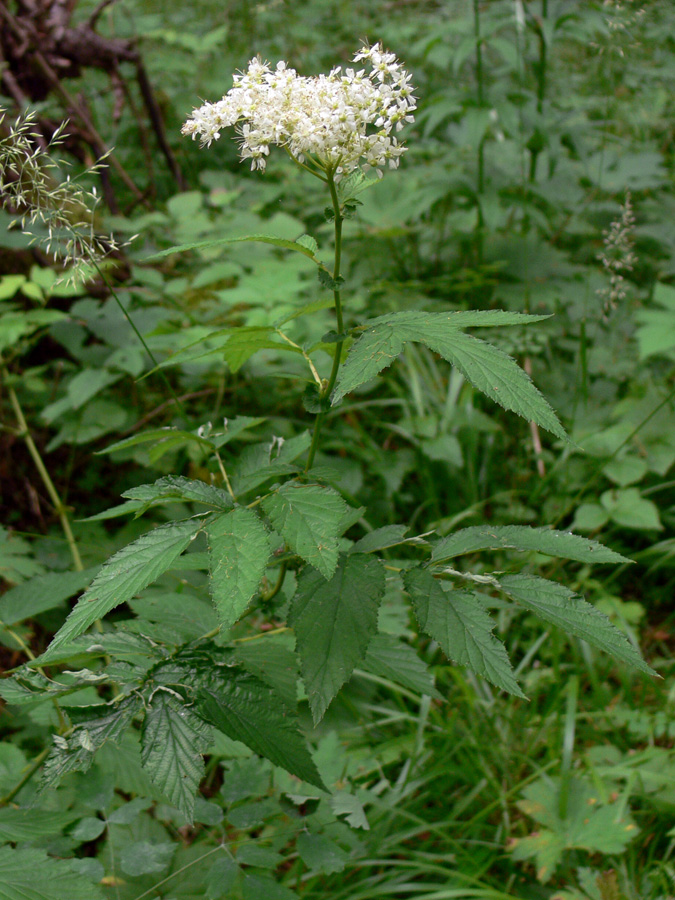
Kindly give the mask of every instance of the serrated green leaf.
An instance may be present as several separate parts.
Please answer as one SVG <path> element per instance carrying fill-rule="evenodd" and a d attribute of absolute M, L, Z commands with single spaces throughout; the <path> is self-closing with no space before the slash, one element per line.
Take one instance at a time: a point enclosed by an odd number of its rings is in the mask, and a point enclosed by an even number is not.
<path fill-rule="evenodd" d="M 501 689 L 520 697 L 525 697 L 516 680 L 504 645 L 492 633 L 496 624 L 484 607 L 479 596 L 470 592 L 457 590 L 446 590 L 426 569 L 416 568 L 405 573 L 404 582 L 421 629 L 437 641 L 446 656 L 460 665 L 465 666 L 488 680 Z"/>
<path fill-rule="evenodd" d="M 302 674 L 315 723 L 319 721 L 341 687 L 350 677 L 355 666 L 365 657 L 368 646 L 377 629 L 377 613 L 385 588 L 385 572 L 378 559 L 359 554 L 342 557 L 334 576 L 327 582 L 311 570 L 305 569 L 298 580 L 298 589 L 290 608 L 288 620 L 295 633 Z"/>
<path fill-rule="evenodd" d="M 407 340 L 403 333 L 393 325 L 385 323 L 370 328 L 355 342 L 340 370 L 334 391 L 331 398 L 332 405 L 337 404 L 346 394 L 375 377 L 382 370 L 392 364 L 402 351 Z"/>
<path fill-rule="evenodd" d="M 39 575 L 8 590 L 0 598 L 0 619 L 6 624 L 11 625 L 32 617 L 57 606 L 65 600 L 80 592 L 92 579 L 98 570 L 98 567 L 93 567 L 81 572 L 62 572 Z"/>
<path fill-rule="evenodd" d="M 303 234 L 297 239 L 296 243 L 304 247 L 311 252 L 313 256 L 316 256 L 318 249 L 318 244 L 314 237 L 308 234 Z"/>
<path fill-rule="evenodd" d="M 3 846 L 0 850 L 0 900 L 103 900 L 103 895 L 100 889 L 87 878 L 73 871 L 68 861 L 54 859 L 41 850 L 33 849 L 16 850 Z"/>
<path fill-rule="evenodd" d="M 557 417 L 543 396 L 534 385 L 528 376 L 511 357 L 492 345 L 462 332 L 457 331 L 449 334 L 430 335 L 425 342 L 428 347 L 438 353 L 460 371 L 472 385 L 502 407 L 536 423 L 558 437 L 566 439 L 566 434 Z"/>
<path fill-rule="evenodd" d="M 409 689 L 417 693 L 426 694 L 436 699 L 443 699 L 441 694 L 435 689 L 433 676 L 426 664 L 418 655 L 411 646 L 392 635 L 384 634 L 376 634 L 371 640 L 362 666 L 372 673 Z"/>
<path fill-rule="evenodd" d="M 297 719 L 291 708 L 287 707 L 276 692 L 253 676 L 234 667 L 230 667 L 225 670 L 212 673 L 210 677 L 203 680 L 197 692 L 197 711 L 207 721 L 234 740 L 241 741 L 256 753 L 287 770 L 291 774 L 320 788 L 324 786 L 302 736 L 297 727 Z"/>
<path fill-rule="evenodd" d="M 206 528 L 208 538 L 210 561 L 210 584 L 211 594 L 223 627 L 227 628 L 234 624 L 245 610 L 258 588 L 265 572 L 271 551 L 270 537 L 259 517 L 250 509 L 238 508 L 213 520 Z"/>
<path fill-rule="evenodd" d="M 203 250 L 229 243 L 250 242 L 260 242 L 273 245 L 285 249 L 300 253 L 309 258 L 316 263 L 318 262 L 312 249 L 303 243 L 288 240 L 264 234 L 251 234 L 241 236 L 220 238 L 175 246 L 146 258 L 145 261 L 160 259 L 175 253 L 181 253 L 191 250 Z"/>
<path fill-rule="evenodd" d="M 211 729 L 185 705 L 172 695 L 160 689 L 153 694 L 144 721 L 141 740 L 141 755 L 143 767 L 154 783 L 175 807 L 181 810 L 191 824 L 193 820 L 196 793 L 204 774 L 203 754 L 208 749 Z"/>
<path fill-rule="evenodd" d="M 331 577 L 337 566 L 339 529 L 341 521 L 348 510 L 347 504 L 335 490 L 317 485 L 300 485 L 289 482 L 263 500 L 262 506 L 275 528 L 293 551 L 313 566 L 327 579 Z"/>
<path fill-rule="evenodd" d="M 490 549 L 511 549 L 519 551 L 535 551 L 551 556 L 591 563 L 631 562 L 627 558 L 595 541 L 571 533 L 537 527 L 513 526 L 479 526 L 463 529 L 439 541 L 434 548 L 432 555 L 432 562 L 440 562 L 454 558 L 463 554 Z"/>
<path fill-rule="evenodd" d="M 76 771 L 87 771 L 91 764 L 94 753 L 108 741 L 118 742 L 123 736 L 140 707 L 141 701 L 139 696 L 131 695 L 114 706 L 103 704 L 96 706 L 71 708 L 68 713 L 74 722 L 75 727 L 67 739 L 56 736 L 54 740 L 54 746 L 45 762 L 42 779 L 42 787 L 56 786 L 66 774 Z"/>
<path fill-rule="evenodd" d="M 614 658 L 651 675 L 656 674 L 644 661 L 638 652 L 619 629 L 615 627 L 605 615 L 565 586 L 533 575 L 516 574 L 500 576 L 499 581 L 505 593 L 519 604 L 544 620 L 606 652 Z"/>
<path fill-rule="evenodd" d="M 411 311 L 383 316 L 371 321 L 366 330 L 353 346 L 340 372 L 332 400 L 334 405 L 347 393 L 373 378 L 399 355 L 407 341 L 421 342 L 455 366 L 478 389 L 503 407 L 537 423 L 559 437 L 566 438 L 565 432 L 551 408 L 523 370 L 509 357 L 497 348 L 461 331 L 460 328 L 527 323 L 546 318 L 502 311 L 472 311 L 448 313 L 428 313 Z"/>
<path fill-rule="evenodd" d="M 282 634 L 267 636 L 262 640 L 242 642 L 235 647 L 236 657 L 245 669 L 262 681 L 272 687 L 287 705 L 294 706 L 297 700 L 298 660 L 292 649 L 293 643 L 291 634 Z"/>
<path fill-rule="evenodd" d="M 190 479 L 180 476 L 165 476 L 150 484 L 144 484 L 126 491 L 121 495 L 128 500 L 144 502 L 148 506 L 166 502 L 193 502 L 205 504 L 211 508 L 218 510 L 230 509 L 233 504 L 231 496 L 225 491 L 215 486 L 199 480 Z"/>
<path fill-rule="evenodd" d="M 203 519 L 191 519 L 165 525 L 145 534 L 112 556 L 102 567 L 99 573 L 68 617 L 43 656 L 43 661 L 50 661 L 59 647 L 76 637 L 118 605 L 124 603 L 166 571 L 177 557 L 184 551 L 203 526 Z"/>

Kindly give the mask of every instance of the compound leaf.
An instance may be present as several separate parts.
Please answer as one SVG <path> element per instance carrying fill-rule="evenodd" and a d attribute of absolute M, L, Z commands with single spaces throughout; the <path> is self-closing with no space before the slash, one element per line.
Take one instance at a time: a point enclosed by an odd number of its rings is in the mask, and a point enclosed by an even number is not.
<path fill-rule="evenodd" d="M 484 607 L 479 596 L 470 592 L 458 590 L 446 590 L 426 569 L 416 568 L 405 573 L 405 584 L 421 629 L 438 642 L 445 655 L 460 665 L 465 666 L 488 680 L 501 689 L 520 697 L 525 697 L 516 680 L 504 645 L 492 633 L 496 624 Z"/>
<path fill-rule="evenodd" d="M 263 500 L 262 505 L 274 527 L 296 553 L 315 568 L 328 580 L 336 570 L 338 556 L 338 539 L 341 523 L 348 510 L 347 504 L 335 490 L 317 485 L 299 485 L 288 481 L 280 489 Z"/>
<path fill-rule="evenodd" d="M 190 519 L 163 525 L 142 536 L 113 555 L 102 567 L 100 571 L 74 608 L 42 657 L 42 661 L 48 661 L 58 648 L 83 632 L 95 621 L 103 617 L 112 609 L 128 600 L 164 573 L 183 552 L 202 527 L 203 519 Z"/>
<path fill-rule="evenodd" d="M 378 559 L 361 554 L 343 557 L 332 579 L 327 582 L 312 570 L 305 570 L 299 578 L 297 592 L 293 600 L 289 614 L 289 623 L 294 629 L 303 678 L 315 723 L 321 719 L 330 703 L 344 683 L 350 678 L 354 668 L 365 656 L 371 639 L 376 632 L 378 607 L 385 590 L 385 572 Z"/>
<path fill-rule="evenodd" d="M 651 675 L 656 674 L 644 661 L 637 650 L 631 645 L 623 633 L 616 628 L 605 615 L 565 586 L 534 575 L 514 574 L 499 577 L 501 587 L 508 596 L 540 618 L 602 650 L 616 659 Z"/>
<path fill-rule="evenodd" d="M 334 405 L 347 393 L 370 380 L 398 356 L 407 341 L 420 342 L 439 354 L 458 369 L 479 390 L 503 407 L 537 423 L 559 437 L 566 438 L 565 432 L 552 409 L 522 369 L 505 353 L 494 346 L 462 332 L 460 328 L 527 323 L 547 318 L 503 311 L 474 311 L 447 313 L 432 313 L 410 311 L 383 316 L 371 321 L 366 330 L 354 344 L 340 373 L 332 399 Z"/>
<path fill-rule="evenodd" d="M 226 628 L 234 624 L 244 611 L 257 590 L 266 568 L 271 551 L 270 537 L 260 519 L 252 510 L 238 508 L 213 520 L 207 527 L 211 575 L 211 594 L 222 624 Z"/>

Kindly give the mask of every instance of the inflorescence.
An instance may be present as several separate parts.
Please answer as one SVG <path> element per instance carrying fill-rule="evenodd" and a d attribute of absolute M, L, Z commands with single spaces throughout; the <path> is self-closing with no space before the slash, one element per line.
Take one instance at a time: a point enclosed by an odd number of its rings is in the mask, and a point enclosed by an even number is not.
<path fill-rule="evenodd" d="M 94 229 L 95 210 L 99 199 L 95 189 L 88 190 L 69 176 L 61 181 L 59 164 L 49 154 L 62 144 L 67 123 L 63 123 L 51 138 L 47 147 L 41 147 L 36 129 L 36 112 L 28 112 L 9 125 L 6 136 L 0 137 L 0 207 L 6 207 L 10 213 L 18 217 L 16 221 L 21 230 L 46 249 L 65 269 L 61 280 L 72 283 L 91 277 L 91 267 L 99 264 L 107 255 L 121 246 L 110 236 L 100 236 Z M 88 170 L 89 174 L 96 173 L 104 163 L 103 159 Z M 5 119 L 5 112 L 0 106 L 0 127 Z M 37 234 L 32 231 L 32 227 L 37 227 Z"/>
<path fill-rule="evenodd" d="M 264 170 L 271 145 L 283 147 L 298 162 L 320 177 L 329 175 L 337 181 L 361 165 L 380 171 L 385 167 L 396 168 L 405 148 L 393 134 L 415 120 L 412 115 L 416 107 L 410 75 L 390 52 L 377 45 L 364 47 L 352 57 L 354 63 L 365 62 L 369 70 L 336 67 L 327 75 L 303 77 L 281 60 L 274 70 L 259 58 L 251 59 L 247 72 L 234 75 L 234 86 L 220 101 L 205 104 L 192 112 L 182 129 L 182 134 L 200 137 L 201 146 L 210 146 L 224 128 L 236 125 L 240 141 L 242 161 L 250 159 L 252 169 Z"/>

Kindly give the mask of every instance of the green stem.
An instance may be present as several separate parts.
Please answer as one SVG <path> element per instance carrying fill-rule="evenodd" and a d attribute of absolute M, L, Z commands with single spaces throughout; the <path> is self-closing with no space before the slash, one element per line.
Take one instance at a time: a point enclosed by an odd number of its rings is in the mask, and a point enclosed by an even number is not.
<path fill-rule="evenodd" d="M 261 600 L 266 603 L 273 599 L 278 594 L 282 587 L 284 582 L 287 568 L 287 561 L 285 561 L 281 564 L 277 580 L 274 586 L 269 592 L 261 594 Z"/>
<path fill-rule="evenodd" d="M 27 422 L 17 396 L 12 386 L 8 384 L 8 395 L 19 426 L 20 435 L 24 440 L 31 456 L 59 518 L 63 530 L 72 556 L 74 567 L 77 571 L 83 571 L 84 568 L 65 507 L 56 489 L 29 430 Z M 4 369 L 5 380 L 8 381 L 8 373 Z"/>
<path fill-rule="evenodd" d="M 8 805 L 14 798 L 28 781 L 30 780 L 40 767 L 52 749 L 48 746 L 35 758 L 26 772 L 17 785 L 13 788 L 4 796 L 0 800 L 0 808 Z"/>
<path fill-rule="evenodd" d="M 484 224 L 481 203 L 480 199 L 484 191 L 485 147 L 485 137 L 479 143 L 477 150 L 477 208 L 478 214 L 476 234 L 477 242 L 477 261 L 480 266 L 483 261 L 483 230 Z M 481 28 L 479 0 L 473 0 L 474 26 L 474 33 L 476 48 L 476 63 L 477 101 L 479 108 L 484 107 L 484 77 Z"/>
<path fill-rule="evenodd" d="M 340 276 L 342 244 L 342 224 L 343 220 L 333 171 L 328 171 L 328 183 L 334 212 L 335 234 L 335 251 L 333 275 L 333 279 L 336 283 Z M 328 381 L 321 392 L 321 399 L 326 400 L 331 394 L 336 382 L 341 360 L 342 349 L 344 342 L 344 338 L 340 337 L 335 346 L 335 351 L 332 368 Z M 305 468 L 305 473 L 312 467 L 317 450 L 322 426 L 327 412 L 323 409 L 316 417 L 311 444 Z M 339 287 L 336 286 L 333 292 L 334 296 L 337 329 L 338 335 L 342 336 L 344 331 L 341 297 Z"/>
<path fill-rule="evenodd" d="M 476 75 L 479 107 L 483 105 L 483 68 L 482 45 L 480 18 L 479 0 L 473 0 L 474 26 L 474 32 L 476 47 Z"/>

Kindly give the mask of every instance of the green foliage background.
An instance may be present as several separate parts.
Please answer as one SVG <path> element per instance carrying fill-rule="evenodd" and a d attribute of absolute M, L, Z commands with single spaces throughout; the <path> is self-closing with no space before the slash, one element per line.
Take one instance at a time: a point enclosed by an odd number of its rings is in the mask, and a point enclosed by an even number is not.
<path fill-rule="evenodd" d="M 54 285 L 54 272 L 40 261 L 0 276 L 0 344 L 4 373 L 0 633 L 7 671 L 44 651 L 76 598 L 111 556 L 126 580 L 123 597 L 117 584 L 48 652 L 46 674 L 26 668 L 0 685 L 4 703 L 0 753 L 0 898 L 241 898 L 510 897 L 573 900 L 655 899 L 675 896 L 675 778 L 672 647 L 675 288 L 673 161 L 673 13 L 668 4 L 568 0 L 345 3 L 341 0 L 183 5 L 120 0 L 101 18 L 101 32 L 138 39 L 189 189 L 179 193 L 128 104 L 115 114 L 107 80 L 92 71 L 70 87 L 87 95 L 98 128 L 151 200 L 138 208 L 116 183 L 124 214 L 100 222 L 121 237 L 139 234 L 126 251 L 131 268 L 115 292 L 161 367 L 157 371 L 113 297 Z M 444 315 L 475 309 L 547 317 L 537 324 L 490 328 L 490 341 L 529 372 L 572 439 L 566 442 L 547 419 L 540 430 L 484 398 L 433 342 L 414 332 L 382 375 L 345 363 L 341 383 L 355 390 L 326 415 L 326 435 L 316 462 L 336 498 L 334 516 L 357 549 L 339 564 L 373 580 L 381 632 L 355 661 L 340 660 L 344 679 L 311 670 L 311 635 L 295 630 L 306 696 L 300 693 L 292 638 L 282 627 L 321 589 L 327 606 L 339 548 L 314 558 L 300 536 L 294 550 L 310 564 L 262 609 L 233 627 L 233 645 L 189 643 L 237 620 L 260 579 L 254 561 L 232 608 L 206 567 L 244 532 L 268 557 L 280 548 L 231 510 L 212 447 L 228 462 L 236 495 L 293 472 L 313 413 L 306 361 L 278 335 L 281 321 L 298 347 L 325 350 L 316 363 L 329 370 L 331 300 L 318 286 L 312 254 L 282 248 L 304 233 L 330 245 L 324 198 L 278 153 L 264 177 L 240 167 L 236 144 L 225 135 L 207 152 L 179 137 L 180 124 L 200 99 L 217 99 L 255 53 L 312 75 L 347 60 L 365 37 L 391 47 L 414 74 L 420 106 L 400 170 L 358 196 L 362 204 L 344 226 L 349 317 L 380 321 L 358 340 L 379 341 L 394 313 Z M 515 611 L 510 596 L 527 606 L 543 577 L 557 583 L 553 607 L 580 593 L 626 635 L 624 660 L 637 645 L 661 680 L 635 673 L 580 638 Z M 464 573 L 467 591 L 452 591 L 456 616 L 419 569 L 380 581 L 376 551 L 390 568 L 414 559 L 419 547 L 404 540 L 432 529 L 442 536 L 433 558 Z M 606 235 L 629 197 L 635 213 L 633 267 L 623 269 L 625 295 L 611 304 Z M 72 571 L 72 554 L 23 436 L 8 390 L 12 390 L 72 522 L 84 572 Z M 572 530 L 615 551 L 600 561 L 580 542 L 563 567 L 552 548 L 526 542 L 524 526 Z M 368 634 L 378 613 L 355 599 L 344 612 L 343 634 Z M 126 694 L 113 718 L 101 704 L 133 671 L 147 675 L 143 690 Z M 497 638 L 504 643 L 515 669 L 489 670 Z M 27 238 L 2 228 L 2 254 L 27 247 Z M 227 235 L 272 234 L 279 244 L 221 242 Z M 264 508 L 271 521 L 287 516 L 281 491 Z M 79 633 L 109 610 L 100 639 Z M 234 675 L 226 689 L 209 668 L 214 660 Z M 66 715 L 70 727 L 64 747 L 50 737 Z M 203 248 L 156 257 L 170 247 L 203 242 Z M 145 554 L 163 554 L 154 584 Z M 306 745 L 291 728 L 297 699 Z M 470 599 L 487 583 L 487 611 Z M 43 113 L 63 117 L 56 100 L 45 100 Z M 368 516 L 343 521 L 347 504 Z M 184 646 L 160 661 L 156 647 Z M 44 772 L 21 782 L 49 753 Z M 272 624 L 264 641 L 247 638 Z M 267 710 L 265 729 L 251 709 Z M 404 581 L 417 618 L 403 601 Z"/>

